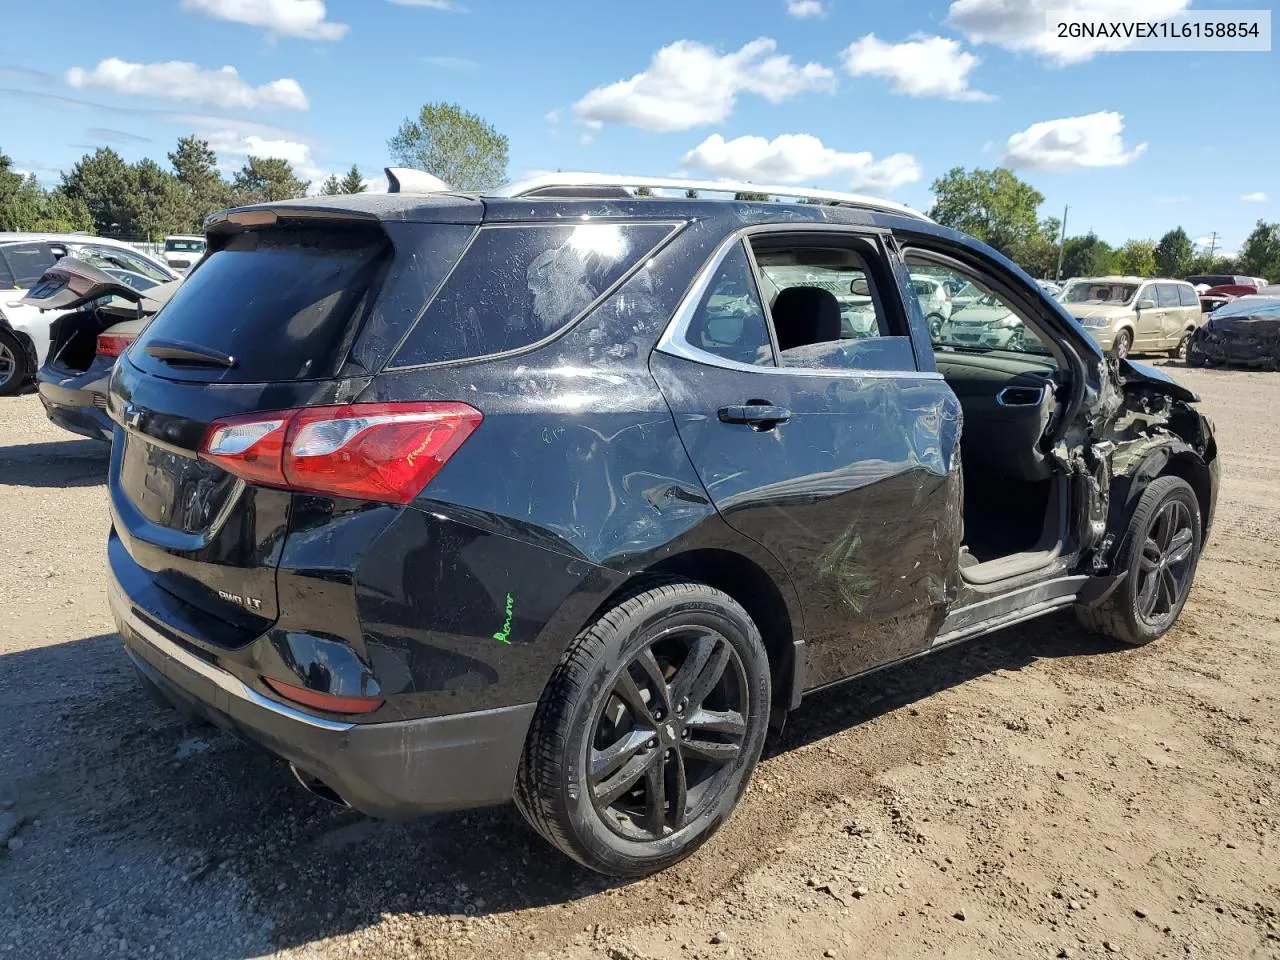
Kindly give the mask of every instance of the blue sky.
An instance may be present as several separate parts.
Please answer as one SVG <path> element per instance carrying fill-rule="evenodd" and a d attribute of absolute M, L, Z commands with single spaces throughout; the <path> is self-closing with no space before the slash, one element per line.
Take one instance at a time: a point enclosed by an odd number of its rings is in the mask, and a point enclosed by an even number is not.
<path fill-rule="evenodd" d="M 570 0 L 549 4 L 496 0 L 133 0 L 128 4 L 62 0 L 56 4 L 8 3 L 0 46 L 0 149 L 50 185 L 86 150 L 109 144 L 128 159 L 163 158 L 179 135 L 196 132 L 211 139 L 229 169 L 248 152 L 283 154 L 313 179 L 356 163 L 370 177 L 387 164 L 386 140 L 424 101 L 452 100 L 483 116 L 511 138 L 511 175 L 554 168 L 742 178 L 879 193 L 927 209 L 930 182 L 954 166 L 1012 165 L 1047 197 L 1042 216 L 1070 207 L 1069 233 L 1093 229 L 1110 242 L 1158 235 L 1179 223 L 1196 239 L 1217 230 L 1221 249 L 1235 250 L 1258 218 L 1280 219 L 1280 130 L 1274 123 L 1280 74 L 1275 53 L 1116 52 L 1055 47 L 1042 38 L 1043 10 L 1099 5 L 1096 0 L 652 0 L 639 6 Z M 1242 7 L 1240 0 L 1124 0 L 1152 15 Z"/>

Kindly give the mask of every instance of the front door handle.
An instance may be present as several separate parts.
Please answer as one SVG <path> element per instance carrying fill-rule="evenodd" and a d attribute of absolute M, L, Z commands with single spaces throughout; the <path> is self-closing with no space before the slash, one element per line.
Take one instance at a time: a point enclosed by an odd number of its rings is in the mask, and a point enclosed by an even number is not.
<path fill-rule="evenodd" d="M 791 411 L 785 407 L 764 403 L 750 403 L 742 405 L 733 405 L 721 407 L 718 412 L 718 418 L 722 423 L 743 424 L 760 427 L 766 427 L 786 422 L 791 418 Z"/>

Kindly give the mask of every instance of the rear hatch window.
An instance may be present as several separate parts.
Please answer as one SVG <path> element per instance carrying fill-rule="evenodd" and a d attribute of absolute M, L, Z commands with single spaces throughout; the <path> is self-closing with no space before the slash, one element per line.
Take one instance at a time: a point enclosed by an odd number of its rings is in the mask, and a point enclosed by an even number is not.
<path fill-rule="evenodd" d="M 391 254 L 391 243 L 378 226 L 326 226 L 277 225 L 249 230 L 214 239 L 211 252 L 180 286 L 167 306 L 136 342 L 130 355 L 136 366 L 164 378 L 241 383 L 332 378 L 339 371 L 373 301 Z"/>
<path fill-rule="evenodd" d="M 532 345 L 562 330 L 593 305 L 677 228 L 671 223 L 613 224 L 581 224 L 571 225 L 488 226 L 481 229 L 395 357 L 393 366 L 403 367 L 492 356 Z"/>

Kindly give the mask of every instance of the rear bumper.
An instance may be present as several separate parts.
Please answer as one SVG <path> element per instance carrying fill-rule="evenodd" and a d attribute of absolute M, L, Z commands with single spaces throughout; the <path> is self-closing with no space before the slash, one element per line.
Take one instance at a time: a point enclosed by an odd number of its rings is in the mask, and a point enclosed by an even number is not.
<path fill-rule="evenodd" d="M 398 818 L 505 803 L 511 798 L 519 760 L 536 703 L 448 716 L 386 723 L 358 724 L 313 715 L 257 693 L 236 677 L 203 659 L 142 616 L 132 604 L 113 575 L 108 586 L 111 607 L 128 655 L 143 678 L 176 705 L 182 705 L 219 726 L 260 745 L 326 785 L 354 808 L 375 817 Z"/>
<path fill-rule="evenodd" d="M 111 441 L 113 425 L 105 410 L 107 378 L 95 371 L 63 376 L 46 365 L 38 374 L 38 392 L 49 419 L 58 426 L 77 434 L 97 440 Z"/>

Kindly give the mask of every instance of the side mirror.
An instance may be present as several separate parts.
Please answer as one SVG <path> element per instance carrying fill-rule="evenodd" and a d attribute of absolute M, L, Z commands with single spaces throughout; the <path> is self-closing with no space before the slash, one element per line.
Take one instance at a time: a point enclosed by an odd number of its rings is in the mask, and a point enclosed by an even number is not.
<path fill-rule="evenodd" d="M 855 278 L 850 283 L 850 293 L 855 296 L 864 297 L 870 297 L 871 295 L 868 281 L 864 278 Z"/>
<path fill-rule="evenodd" d="M 1158 306 L 1155 301 L 1148 298 L 1138 299 L 1136 305 L 1136 309 L 1140 311 L 1154 309 Z"/>

